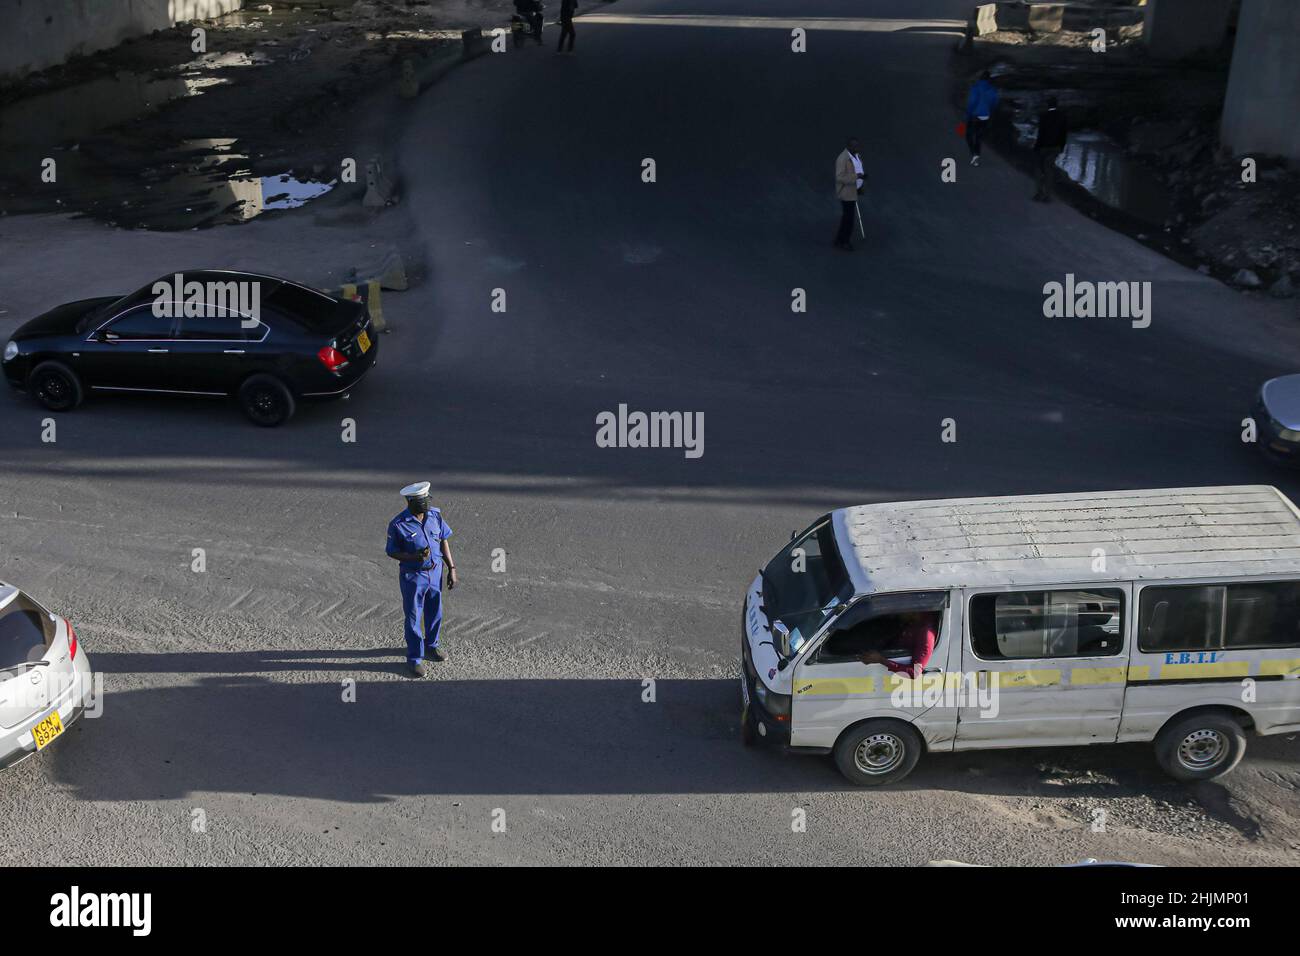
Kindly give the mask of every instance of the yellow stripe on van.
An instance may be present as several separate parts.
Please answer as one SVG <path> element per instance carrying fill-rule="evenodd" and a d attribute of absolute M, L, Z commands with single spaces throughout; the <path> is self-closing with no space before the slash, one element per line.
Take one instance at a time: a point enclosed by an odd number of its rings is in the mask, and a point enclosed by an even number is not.
<path fill-rule="evenodd" d="M 883 687 L 885 691 L 891 692 L 900 687 L 906 687 L 911 688 L 919 683 L 920 687 L 924 689 L 942 689 L 943 687 L 954 688 L 961 686 L 963 675 L 959 672 L 946 672 L 942 674 L 924 675 L 919 680 L 896 673 L 891 672 L 883 677 Z"/>
<path fill-rule="evenodd" d="M 798 684 L 795 689 L 796 695 L 809 696 L 840 696 L 875 693 L 876 687 L 875 677 L 863 678 L 821 678 L 811 680 Z"/>
<path fill-rule="evenodd" d="M 1125 682 L 1125 669 L 1122 665 L 1112 667 L 1080 668 L 1073 668 L 1070 675 L 1070 684 L 1074 686 L 1095 685 L 1121 683 Z"/>
<path fill-rule="evenodd" d="M 1130 665 L 1128 669 L 1128 681 L 1132 682 L 1143 681 L 1147 681 L 1151 679 L 1151 667 L 1148 665 Z"/>
<path fill-rule="evenodd" d="M 1058 669 L 1032 669 L 1034 670 L 1000 671 L 991 672 L 990 682 L 996 677 L 999 689 L 1003 689 L 1019 687 L 1041 687 L 1059 685 L 1062 681 L 1062 671 Z"/>
<path fill-rule="evenodd" d="M 1259 672 L 1258 676 L 1283 676 L 1300 672 L 1300 659 L 1291 659 L 1287 660 L 1265 660 L 1260 662 Z"/>
<path fill-rule="evenodd" d="M 1159 680 L 1193 680 L 1198 679 L 1249 676 L 1250 661 L 1231 661 L 1229 662 L 1208 663 L 1162 664 L 1159 675 Z"/>

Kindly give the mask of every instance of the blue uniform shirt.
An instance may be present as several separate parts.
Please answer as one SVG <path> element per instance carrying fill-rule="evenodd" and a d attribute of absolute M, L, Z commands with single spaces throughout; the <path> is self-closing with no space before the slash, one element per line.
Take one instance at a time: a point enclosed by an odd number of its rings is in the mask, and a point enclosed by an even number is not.
<path fill-rule="evenodd" d="M 443 519 L 439 509 L 430 507 L 422 522 L 409 509 L 405 509 L 391 520 L 388 526 L 386 552 L 390 555 L 398 553 L 418 553 L 424 546 L 429 548 L 429 558 L 423 564 L 419 561 L 403 561 L 398 564 L 402 572 L 440 571 L 442 562 L 440 542 L 453 534 L 452 530 Z"/>

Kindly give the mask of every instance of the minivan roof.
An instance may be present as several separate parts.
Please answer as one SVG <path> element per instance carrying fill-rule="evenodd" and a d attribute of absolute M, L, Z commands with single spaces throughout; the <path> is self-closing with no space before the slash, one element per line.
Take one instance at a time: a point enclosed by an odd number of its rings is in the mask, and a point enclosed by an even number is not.
<path fill-rule="evenodd" d="M 1300 573 L 1300 510 L 1272 486 L 1224 486 L 895 502 L 845 508 L 832 513 L 838 545 L 858 594 L 965 586 L 986 587 L 1122 581 L 1157 578 L 1164 580 Z M 1104 551 L 1104 570 L 1099 570 L 1094 548 Z"/>

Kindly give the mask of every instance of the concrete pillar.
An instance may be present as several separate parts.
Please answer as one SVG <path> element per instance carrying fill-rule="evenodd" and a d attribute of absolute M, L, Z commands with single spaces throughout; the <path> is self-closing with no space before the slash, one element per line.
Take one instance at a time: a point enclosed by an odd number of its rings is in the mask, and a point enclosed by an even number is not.
<path fill-rule="evenodd" d="M 1300 161 L 1300 3 L 1295 0 L 1243 0 L 1234 49 L 1221 128 L 1221 142 L 1232 154 L 1257 153 L 1279 154 Z"/>
<path fill-rule="evenodd" d="M 1225 39 L 1232 5 L 1231 0 L 1147 0 L 1144 24 L 1144 39 L 1151 55 L 1163 59 L 1180 59 L 1204 50 L 1217 50 Z"/>

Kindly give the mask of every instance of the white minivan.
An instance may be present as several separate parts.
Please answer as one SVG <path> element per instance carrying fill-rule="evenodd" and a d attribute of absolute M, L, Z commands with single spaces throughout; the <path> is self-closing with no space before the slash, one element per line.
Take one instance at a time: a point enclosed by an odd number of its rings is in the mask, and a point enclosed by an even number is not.
<path fill-rule="evenodd" d="M 50 745 L 64 733 L 67 727 L 95 703 L 92 673 L 84 649 L 79 647 L 73 626 L 64 618 L 53 614 L 17 588 L 0 581 L 0 770 L 18 763 Z"/>
<path fill-rule="evenodd" d="M 859 786 L 895 782 L 911 771 L 924 752 L 1154 741 L 1156 757 L 1169 774 L 1187 782 L 1227 774 L 1243 756 L 1247 735 L 1300 731 L 1300 512 L 1281 492 L 1263 485 L 895 502 L 836 510 L 795 535 L 749 585 L 742 617 L 742 736 L 746 743 L 774 742 L 796 752 L 832 754 L 842 774 Z M 911 659 L 933 643 L 928 660 Z"/>

